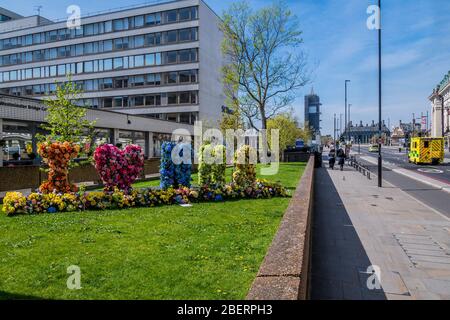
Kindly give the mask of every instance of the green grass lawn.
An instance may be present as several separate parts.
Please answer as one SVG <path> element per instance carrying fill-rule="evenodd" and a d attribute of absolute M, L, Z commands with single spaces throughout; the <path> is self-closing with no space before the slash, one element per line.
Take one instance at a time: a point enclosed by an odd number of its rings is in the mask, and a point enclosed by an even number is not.
<path fill-rule="evenodd" d="M 290 198 L 275 198 L 264 200 L 245 200 L 232 202 L 195 204 L 190 208 L 175 206 L 96 212 L 49 214 L 8 217 L 0 214 L 0 298 L 79 299 L 244 299 L 281 221 L 282 216 L 289 203 Z M 302 163 L 282 164 L 278 175 L 267 178 L 279 181 L 292 190 L 297 186 L 299 178 L 305 167 Z M 66 282 L 69 276 L 66 269 L 72 265 L 80 266 L 82 290 L 67 290 Z M 137 184 L 140 188 L 159 182 Z"/>

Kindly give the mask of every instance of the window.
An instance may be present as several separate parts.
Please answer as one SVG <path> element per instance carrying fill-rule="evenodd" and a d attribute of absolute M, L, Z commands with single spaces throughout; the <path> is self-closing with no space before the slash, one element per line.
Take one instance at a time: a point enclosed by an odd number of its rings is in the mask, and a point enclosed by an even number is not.
<path fill-rule="evenodd" d="M 113 100 L 113 107 L 117 108 L 126 107 L 128 104 L 128 98 L 126 97 L 115 97 Z"/>
<path fill-rule="evenodd" d="M 190 102 L 190 93 L 188 92 L 183 92 L 181 93 L 180 94 L 180 99 L 179 103 L 182 104 L 189 104 Z"/>
<path fill-rule="evenodd" d="M 191 56 L 191 50 L 183 50 L 179 51 L 179 61 L 182 62 L 188 62 L 192 61 Z"/>
<path fill-rule="evenodd" d="M 77 44 L 75 47 L 75 52 L 76 56 L 79 56 L 84 54 L 84 46 L 81 44 Z"/>
<path fill-rule="evenodd" d="M 196 73 L 193 71 L 181 71 L 179 74 L 179 82 L 182 83 L 187 83 L 191 82 L 193 83 L 197 82 L 196 79 Z"/>
<path fill-rule="evenodd" d="M 58 65 L 58 76 L 65 76 L 66 74 L 66 66 L 64 65 Z"/>
<path fill-rule="evenodd" d="M 114 69 L 123 69 L 123 58 L 121 57 L 119 58 L 114 58 Z"/>
<path fill-rule="evenodd" d="M 105 33 L 112 32 L 112 21 L 105 21 L 104 26 L 104 31 Z"/>
<path fill-rule="evenodd" d="M 94 35 L 94 28 L 93 24 L 87 24 L 89 25 L 84 25 L 84 35 L 87 36 Z"/>
<path fill-rule="evenodd" d="M 128 86 L 128 78 L 116 78 L 114 81 L 114 88 L 127 88 Z"/>
<path fill-rule="evenodd" d="M 53 77 L 57 76 L 57 66 L 50 66 L 50 77 Z"/>
<path fill-rule="evenodd" d="M 121 19 L 113 20 L 113 27 L 114 31 L 118 31 L 127 30 L 128 28 L 128 18 L 123 18 L 125 19 Z"/>
<path fill-rule="evenodd" d="M 183 123 L 189 124 L 190 122 L 190 114 L 188 113 L 181 113 L 180 116 L 180 122 Z"/>
<path fill-rule="evenodd" d="M 168 103 L 169 105 L 173 105 L 178 103 L 177 98 L 177 94 L 175 93 L 168 93 L 167 95 Z"/>
<path fill-rule="evenodd" d="M 197 96 L 198 97 L 196 92 L 191 92 L 191 96 L 190 103 L 193 104 L 197 104 L 198 102 Z"/>
<path fill-rule="evenodd" d="M 90 54 L 94 53 L 94 47 L 93 43 L 86 43 L 84 46 L 84 53 L 86 54 Z"/>
<path fill-rule="evenodd" d="M 179 20 L 181 21 L 190 20 L 191 18 L 191 9 L 189 8 L 184 8 L 179 10 Z"/>
<path fill-rule="evenodd" d="M 103 89 L 112 89 L 113 87 L 113 80 L 110 78 L 106 78 L 104 79 L 103 80 Z"/>
<path fill-rule="evenodd" d="M 176 84 L 177 82 L 177 72 L 171 72 L 166 75 L 166 83 L 169 84 Z"/>
<path fill-rule="evenodd" d="M 161 83 L 161 74 L 155 74 L 155 79 L 154 77 L 155 81 L 155 85 L 160 85 Z"/>
<path fill-rule="evenodd" d="M 167 119 L 168 121 L 177 122 L 177 114 L 167 114 Z"/>
<path fill-rule="evenodd" d="M 104 59 L 104 64 L 103 69 L 106 71 L 112 70 L 113 68 L 113 60 L 111 59 Z"/>
<path fill-rule="evenodd" d="M 145 16 L 145 24 L 148 25 L 155 25 L 156 23 L 156 19 L 154 14 L 149 14 Z"/>
<path fill-rule="evenodd" d="M 85 62 L 84 63 L 84 71 L 85 73 L 94 72 L 93 63 L 93 61 L 87 61 Z"/>
<path fill-rule="evenodd" d="M 107 40 L 103 41 L 103 51 L 105 52 L 112 51 L 113 49 L 113 45 L 112 40 Z"/>
<path fill-rule="evenodd" d="M 143 67 L 144 65 L 144 57 L 143 55 L 139 55 L 134 57 L 134 67 Z"/>
<path fill-rule="evenodd" d="M 153 66 L 155 63 L 155 55 L 153 54 L 149 54 L 145 55 L 145 65 L 148 66 Z"/>
<path fill-rule="evenodd" d="M 145 81 L 144 76 L 135 76 L 134 79 L 134 85 L 135 87 L 139 86 L 143 86 L 145 85 Z"/>
<path fill-rule="evenodd" d="M 103 107 L 106 108 L 112 108 L 112 98 L 105 98 L 103 101 Z"/>
<path fill-rule="evenodd" d="M 177 10 L 172 10 L 170 11 L 169 11 L 165 13 L 166 17 L 166 23 L 170 23 L 178 21 L 177 20 Z"/>
<path fill-rule="evenodd" d="M 144 104 L 144 96 L 137 96 L 135 97 L 134 98 L 134 105 L 137 106 L 143 106 Z"/>
<path fill-rule="evenodd" d="M 167 52 L 167 62 L 168 64 L 172 64 L 177 62 L 177 52 L 175 51 L 170 51 L 172 52 Z"/>
<path fill-rule="evenodd" d="M 179 41 L 187 41 L 191 40 L 191 29 L 183 29 L 179 31 Z"/>
<path fill-rule="evenodd" d="M 134 24 L 135 28 L 139 28 L 144 26 L 144 16 L 138 16 L 134 18 Z"/>
<path fill-rule="evenodd" d="M 137 48 L 143 47 L 145 45 L 144 36 L 140 35 L 142 36 L 135 36 L 134 39 L 134 47 Z"/>
<path fill-rule="evenodd" d="M 172 43 L 177 42 L 177 31 L 175 30 L 173 31 L 168 31 L 167 34 L 167 43 Z"/>

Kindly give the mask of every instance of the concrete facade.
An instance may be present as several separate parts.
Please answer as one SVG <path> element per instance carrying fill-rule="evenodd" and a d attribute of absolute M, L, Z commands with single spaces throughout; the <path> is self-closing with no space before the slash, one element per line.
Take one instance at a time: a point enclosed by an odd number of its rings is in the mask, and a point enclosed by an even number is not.
<path fill-rule="evenodd" d="M 97 108 L 105 108 L 117 112 L 191 124 L 196 120 L 219 121 L 225 100 L 220 75 L 224 60 L 220 49 L 222 34 L 219 28 L 220 18 L 201 0 L 170 1 L 81 18 L 81 29 L 67 29 L 66 21 L 51 22 L 41 17 L 19 18 L 0 24 L 0 93 L 41 99 L 54 93 L 54 82 L 65 82 L 69 73 L 74 81 L 83 87 L 82 104 Z"/>
<path fill-rule="evenodd" d="M 435 89 L 429 98 L 431 102 L 432 113 L 431 118 L 431 133 L 432 137 L 442 137 L 443 135 L 449 139 L 450 139 L 450 71 Z"/>

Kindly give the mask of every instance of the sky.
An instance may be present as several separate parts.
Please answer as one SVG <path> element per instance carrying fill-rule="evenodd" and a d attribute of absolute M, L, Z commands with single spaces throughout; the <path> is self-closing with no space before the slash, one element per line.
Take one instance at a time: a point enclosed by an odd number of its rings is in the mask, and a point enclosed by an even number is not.
<path fill-rule="evenodd" d="M 284 0 L 298 19 L 303 33 L 304 44 L 297 50 L 303 50 L 308 56 L 309 66 L 312 71 L 311 83 L 298 92 L 298 98 L 292 105 L 298 118 L 302 122 L 304 118 L 304 95 L 310 93 L 312 88 L 320 96 L 322 104 L 322 134 L 333 134 L 333 114 L 344 114 L 344 80 L 350 79 L 348 99 L 351 106 L 351 118 L 354 123 L 370 123 L 378 118 L 378 87 L 377 32 L 366 29 L 366 22 L 368 15 L 366 11 L 369 5 L 377 4 L 377 0 Z M 387 124 L 398 125 L 399 121 L 412 122 L 413 113 L 418 117 L 428 111 L 431 115 L 431 107 L 428 97 L 450 69 L 450 25 L 447 20 L 450 9 L 450 0 L 383 0 L 382 6 L 383 48 L 383 118 Z M 144 0 L 129 0 L 125 3 L 121 0 L 96 1 L 80 0 L 0 0 L 0 6 L 23 15 L 36 14 L 35 6 L 42 5 L 41 15 L 47 18 L 54 19 L 67 17 L 66 8 L 73 4 L 80 6 L 83 15 L 88 13 L 131 5 L 144 4 Z M 235 0 L 205 0 L 208 5 L 220 15 Z M 271 4 L 272 0 L 247 0 L 255 9 Z"/>

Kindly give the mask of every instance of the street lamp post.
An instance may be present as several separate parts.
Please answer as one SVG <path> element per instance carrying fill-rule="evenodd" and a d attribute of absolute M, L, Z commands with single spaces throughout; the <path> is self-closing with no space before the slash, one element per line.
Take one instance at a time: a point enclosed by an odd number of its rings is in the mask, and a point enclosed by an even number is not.
<path fill-rule="evenodd" d="M 351 129 L 352 125 L 351 120 L 351 108 L 352 104 L 348 104 L 348 123 L 349 121 L 348 130 L 348 141 L 352 142 L 351 141 Z"/>
<path fill-rule="evenodd" d="M 344 137 L 347 137 L 348 139 L 348 133 L 347 128 L 348 124 L 347 111 L 348 106 L 347 102 L 348 100 L 347 96 L 348 90 L 348 82 L 349 84 L 350 80 L 345 80 L 345 116 L 344 133 Z"/>
<path fill-rule="evenodd" d="M 333 142 L 334 140 L 334 144 L 336 147 L 336 114 L 334 114 L 334 138 Z"/>
<path fill-rule="evenodd" d="M 382 152 L 381 148 L 382 146 L 381 142 L 382 130 L 382 56 L 381 58 L 382 50 L 381 15 L 381 0 L 378 0 L 379 14 L 378 38 L 378 88 L 379 118 L 379 135 L 380 141 L 379 139 L 378 162 L 378 185 L 381 189 L 382 185 Z"/>

